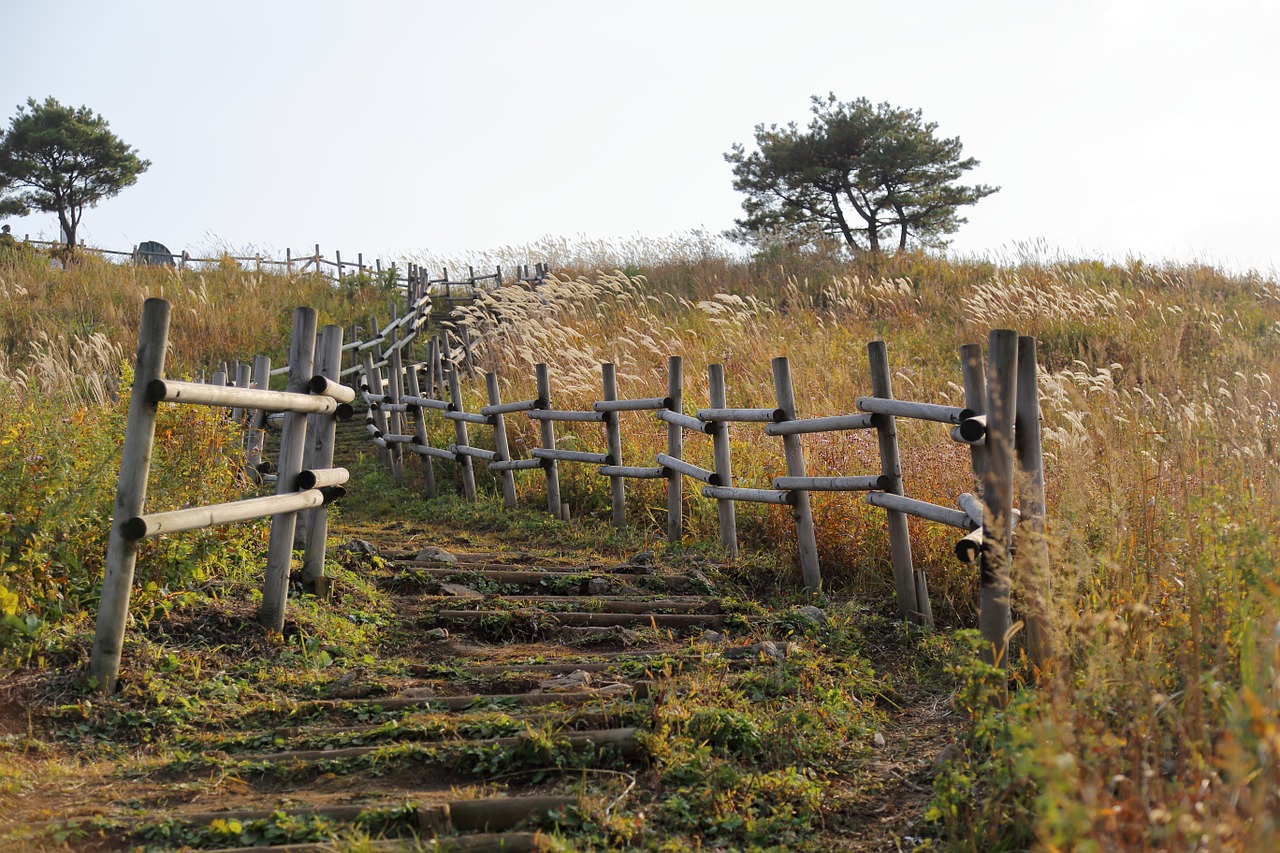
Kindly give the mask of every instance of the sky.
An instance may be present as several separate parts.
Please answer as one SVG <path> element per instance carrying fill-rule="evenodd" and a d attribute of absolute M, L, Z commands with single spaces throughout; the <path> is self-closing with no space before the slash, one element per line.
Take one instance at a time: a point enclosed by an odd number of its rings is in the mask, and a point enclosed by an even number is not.
<path fill-rule="evenodd" d="M 599 240 L 724 231 L 742 211 L 724 155 L 735 142 L 750 143 L 756 124 L 808 123 L 809 96 L 827 94 L 915 108 L 982 163 L 965 182 L 998 185 L 1002 191 L 963 211 L 969 222 L 951 239 L 953 255 L 1008 258 L 1033 245 L 1064 256 L 1204 263 L 1274 276 L 1277 263 L 1280 130 L 1280 4 L 1270 0 L 1079 0 L 845 2 L 728 0 L 413 2 L 406 0 L 155 2 L 151 0 L 0 0 L 0 128 L 29 97 L 91 107 L 152 164 L 137 184 L 85 213 L 79 236 L 92 246 L 126 250 L 147 239 L 179 251 L 213 247 L 278 253 L 340 250 L 348 258 L 444 256 L 533 243 L 546 236 Z M 9 220 L 17 236 L 57 237 L 52 213 Z"/>

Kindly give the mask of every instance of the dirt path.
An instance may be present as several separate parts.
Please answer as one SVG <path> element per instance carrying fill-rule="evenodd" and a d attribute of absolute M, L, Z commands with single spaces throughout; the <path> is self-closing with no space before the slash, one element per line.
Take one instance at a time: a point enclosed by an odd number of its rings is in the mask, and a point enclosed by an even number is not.
<path fill-rule="evenodd" d="M 149 624 L 131 654 L 153 657 L 157 679 L 140 699 L 34 694 L 28 719 L 8 718 L 1 831 L 11 850 L 235 849 L 274 843 L 279 850 L 387 849 L 474 850 L 743 848 L 877 850 L 912 849 L 929 795 L 929 772 L 956 728 L 932 642 L 874 614 L 830 602 L 821 610 L 784 603 L 771 608 L 736 598 L 710 565 L 639 552 L 565 556 L 562 548 L 529 548 L 519 536 L 427 526 L 387 516 L 347 519 L 334 529 L 361 544 L 346 550 L 347 572 L 323 618 L 377 624 L 372 648 L 344 643 L 335 622 L 298 620 L 282 640 L 257 635 L 248 603 L 206 603 L 198 613 L 175 611 Z M 418 550 L 427 539 L 448 547 Z"/>

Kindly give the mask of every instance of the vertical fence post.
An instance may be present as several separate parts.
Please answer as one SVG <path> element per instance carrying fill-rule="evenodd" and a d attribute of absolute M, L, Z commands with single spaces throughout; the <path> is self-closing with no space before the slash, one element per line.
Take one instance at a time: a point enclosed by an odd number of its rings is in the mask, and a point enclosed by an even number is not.
<path fill-rule="evenodd" d="M 424 477 L 424 488 L 426 497 L 434 499 L 437 495 L 437 491 L 433 461 L 433 457 L 423 454 L 418 454 Z M 425 418 L 426 410 L 416 406 L 413 411 L 414 419 L 415 443 L 424 447 L 429 447 L 430 443 L 426 429 Z M 406 374 L 407 389 L 410 396 L 417 397 L 422 396 L 416 368 L 411 368 Z"/>
<path fill-rule="evenodd" d="M 375 367 L 372 353 L 366 350 L 363 356 L 362 367 L 365 380 L 365 386 L 370 394 L 381 396 L 383 392 L 380 370 Z M 379 408 L 377 403 L 370 403 L 370 411 L 376 429 L 383 434 L 387 434 L 389 430 L 386 412 Z M 380 460 L 397 481 L 399 477 L 395 470 L 395 457 L 391 454 L 390 445 L 386 449 L 380 448 L 378 454 Z"/>
<path fill-rule="evenodd" d="M 458 327 L 458 331 L 461 338 L 464 354 L 464 364 L 469 379 L 474 380 L 475 376 L 475 369 L 473 356 L 470 339 L 470 331 L 468 326 L 461 323 Z"/>
<path fill-rule="evenodd" d="M 732 487 L 732 472 L 728 426 L 727 422 L 714 422 L 712 428 L 714 466 L 721 486 Z M 717 499 L 717 506 L 721 544 L 735 560 L 740 555 L 736 534 L 736 516 L 734 502 L 730 499 Z M 709 403 L 711 408 L 727 408 L 727 396 L 723 364 L 708 365 Z"/>
<path fill-rule="evenodd" d="M 340 251 L 335 250 L 335 258 L 337 274 L 337 282 L 341 284 L 343 273 L 343 264 Z"/>
<path fill-rule="evenodd" d="M 171 305 L 163 299 L 149 298 L 144 303 L 140 328 L 133 387 L 130 402 L 117 491 L 113 509 L 113 519 L 105 562 L 103 584 L 89 666 L 89 676 L 96 681 L 96 689 L 105 695 L 114 691 L 119 670 L 130 597 L 139 542 L 123 535 L 122 524 L 143 512 L 155 430 L 157 404 L 147 399 L 145 389 L 152 380 L 163 379 Z"/>
<path fill-rule="evenodd" d="M 324 574 L 327 533 L 327 507 L 322 505 L 305 512 L 307 535 L 305 544 L 302 577 L 304 586 L 322 597 L 327 596 L 328 588 Z M 320 469 L 332 468 L 336 430 L 336 415 L 310 415 L 307 439 L 310 452 L 308 467 Z M 321 332 L 316 361 L 317 373 L 334 382 L 340 382 L 343 330 L 340 325 L 326 325 Z"/>
<path fill-rule="evenodd" d="M 397 407 L 403 396 L 403 367 L 400 348 L 389 351 L 388 382 L 388 400 L 393 407 Z M 389 449 L 393 462 L 393 473 L 395 484 L 400 485 L 403 479 L 403 445 L 395 442 Z M 388 419 L 390 435 L 402 435 L 405 431 L 403 414 L 396 408 L 391 408 Z"/>
<path fill-rule="evenodd" d="M 258 482 L 260 477 L 259 466 L 262 461 L 262 452 L 265 438 L 266 414 L 265 410 L 255 409 L 252 413 L 247 444 L 246 463 L 252 477 Z M 253 370 L 254 374 L 253 385 L 258 390 L 269 390 L 271 363 L 270 358 L 265 356 L 255 356 Z"/>
<path fill-rule="evenodd" d="M 611 457 L 613 465 L 622 466 L 621 434 L 617 412 L 605 412 L 605 419 L 607 454 Z M 610 488 L 612 515 L 612 522 L 615 527 L 625 527 L 625 479 L 620 476 L 610 476 Z M 618 400 L 615 364 L 602 362 L 603 398 L 606 402 Z"/>
<path fill-rule="evenodd" d="M 795 501 L 793 508 L 803 581 L 806 592 L 813 594 L 820 590 L 821 580 L 814 525 L 809 492 L 803 489 L 792 491 Z M 796 406 L 788 359 L 784 357 L 773 358 L 772 364 L 778 407 L 783 410 L 788 420 L 796 419 Z M 800 437 L 796 435 L 785 435 L 782 439 L 788 476 L 805 478 L 806 474 Z"/>
<path fill-rule="evenodd" d="M 446 339 L 444 335 L 438 335 L 434 338 L 436 358 L 433 363 L 433 384 L 437 391 L 437 396 L 442 397 L 446 393 L 445 372 L 445 363 L 447 356 Z"/>
<path fill-rule="evenodd" d="M 437 397 L 437 391 L 436 374 L 439 361 L 438 342 L 436 337 L 432 336 L 428 343 L 427 365 L 429 372 L 427 383 L 427 387 L 423 390 L 426 396 Z"/>
<path fill-rule="evenodd" d="M 682 539 L 683 474 L 668 470 L 667 485 L 667 533 L 669 543 L 679 543 Z M 673 412 L 683 412 L 683 364 L 681 356 L 671 356 L 668 360 L 668 394 Z M 683 427 L 678 424 L 667 424 L 668 435 L 667 452 L 672 458 L 681 459 L 683 450 Z"/>
<path fill-rule="evenodd" d="M 245 389 L 249 388 L 251 381 L 251 367 L 247 364 L 242 365 L 237 363 L 235 370 L 236 377 L 235 380 L 236 387 Z M 233 407 L 232 412 L 232 420 L 238 424 L 243 425 L 245 413 L 244 409 L 240 407 Z"/>
<path fill-rule="evenodd" d="M 473 502 L 477 500 L 477 494 L 473 462 L 470 456 L 459 454 L 457 463 L 462 481 L 464 496 L 467 501 Z M 450 398 L 453 410 L 458 413 L 465 413 L 456 366 L 448 373 L 448 379 Z M 465 447 L 469 446 L 468 432 L 466 422 L 461 420 L 454 420 L 455 444 L 459 447 Z"/>
<path fill-rule="evenodd" d="M 1010 558 L 1014 462 L 1014 429 L 1016 413 L 1017 334 L 1011 330 L 992 330 L 989 337 L 987 375 L 988 394 L 986 444 L 988 450 L 983 492 L 984 516 L 984 541 L 981 553 L 979 627 L 984 639 L 983 658 L 989 664 L 1008 667 L 1007 636 L 1010 625 Z"/>
<path fill-rule="evenodd" d="M 1018 480 L 1018 493 L 1021 519 L 1014 533 L 1019 571 L 1025 590 L 1028 655 L 1037 679 L 1049 672 L 1053 654 L 1048 612 L 1051 590 L 1048 545 L 1045 533 L 1045 502 L 1038 388 L 1036 338 L 1022 335 L 1018 339 L 1015 432 L 1015 454 L 1021 471 Z"/>
<path fill-rule="evenodd" d="M 964 394 L 964 406 L 979 415 L 986 413 L 987 402 L 986 398 L 985 371 L 982 349 L 979 344 L 965 344 L 960 349 Z M 984 475 L 988 450 L 985 440 L 982 444 L 970 445 L 972 467 L 975 478 L 980 484 Z"/>
<path fill-rule="evenodd" d="M 496 459 L 502 461 L 510 461 L 511 457 L 505 425 L 504 417 L 500 412 L 491 416 L 494 432 Z M 516 507 L 516 496 L 514 472 L 509 470 L 503 470 L 500 477 L 502 486 L 504 505 L 509 508 Z M 497 372 L 489 371 L 486 375 L 486 382 L 489 405 L 496 406 L 501 405 L 501 400 Z"/>
<path fill-rule="evenodd" d="M 921 621 L 923 611 L 919 602 L 906 516 L 899 511 L 886 509 L 896 594 L 901 617 L 911 621 Z M 902 496 L 904 493 L 894 416 L 876 414 L 875 418 L 882 474 L 889 478 L 887 492 Z M 876 397 L 892 400 L 893 394 L 885 341 L 874 341 L 868 344 L 868 355 L 872 393 Z"/>
<path fill-rule="evenodd" d="M 550 514 L 557 518 L 564 518 L 561 502 L 557 461 L 552 459 L 543 459 L 542 464 L 545 473 L 548 508 Z M 549 409 L 551 400 L 548 370 L 545 363 L 540 363 L 535 366 L 536 373 L 537 397 L 545 402 Z M 556 448 L 554 421 L 542 419 L 540 425 L 542 448 L 552 450 Z"/>
<path fill-rule="evenodd" d="M 272 516 L 262 603 L 258 619 L 265 628 L 279 632 L 283 630 L 289 577 L 297 518 L 297 513 L 289 512 Z M 295 312 L 288 364 L 290 370 L 287 391 L 306 394 L 312 376 L 315 342 L 316 312 L 309 308 L 298 308 Z M 284 418 L 277 469 L 276 495 L 295 492 L 297 477 L 301 470 L 306 438 L 307 414 L 288 412 Z"/>
<path fill-rule="evenodd" d="M 293 272 L 292 261 L 291 249 L 286 247 L 286 267 L 287 275 L 292 276 Z"/>

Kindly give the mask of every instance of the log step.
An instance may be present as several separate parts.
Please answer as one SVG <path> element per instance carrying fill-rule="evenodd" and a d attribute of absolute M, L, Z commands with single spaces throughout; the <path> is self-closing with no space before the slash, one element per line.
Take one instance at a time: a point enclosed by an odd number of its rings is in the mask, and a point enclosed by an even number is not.
<path fill-rule="evenodd" d="M 726 619 L 722 614 L 680 614 L 553 612 L 537 611 L 545 617 L 561 625 L 581 627 L 638 627 L 653 626 L 669 628 L 698 627 L 721 627 Z M 439 619 L 452 622 L 471 622 L 486 618 L 498 618 L 515 614 L 522 611 L 459 610 L 443 610 L 435 614 Z"/>
<path fill-rule="evenodd" d="M 439 837 L 428 840 L 417 841 L 410 839 L 379 840 L 362 843 L 359 849 L 373 853 L 544 853 L 552 849 L 551 838 L 541 833 L 487 833 L 450 837 Z M 291 844 L 263 847 L 218 848 L 206 853 L 332 853 L 335 849 L 333 842 Z"/>
<path fill-rule="evenodd" d="M 343 700 L 315 700 L 300 704 L 300 710 L 339 710 L 344 708 L 377 707 L 390 711 L 412 708 L 433 708 L 443 710 L 462 711 L 480 703 L 507 702 L 517 705 L 541 705 L 558 703 L 567 705 L 584 704 L 594 701 L 626 697 L 642 698 L 647 696 L 648 685 L 645 681 L 634 684 L 610 685 L 595 691 L 557 693 L 483 694 L 471 694 L 458 696 L 418 697 L 389 697 Z"/>
<path fill-rule="evenodd" d="M 590 609 L 586 612 L 621 613 L 648 613 L 660 610 L 690 612 L 708 609 L 713 613 L 722 613 L 720 602 L 715 599 L 641 599 L 612 596 L 572 596 L 520 595 L 504 596 L 486 595 L 481 599 L 471 599 L 477 602 L 491 603 L 496 600 L 536 604 L 545 604 L 549 603 L 578 605 Z M 430 596 L 425 599 L 432 602 L 441 601 L 460 601 L 457 596 Z"/>
<path fill-rule="evenodd" d="M 581 572 L 474 569 L 466 567 L 438 567 L 413 565 L 410 571 L 438 578 L 476 576 L 498 583 L 514 585 L 539 585 L 549 582 L 565 582 L 580 581 L 585 585 L 587 579 L 594 577 L 603 577 L 613 580 L 626 576 Z M 670 590 L 683 590 L 694 584 L 689 577 L 682 575 L 639 575 L 630 577 L 643 584 L 652 584 Z M 585 589 L 580 588 L 577 594 L 585 594 Z"/>

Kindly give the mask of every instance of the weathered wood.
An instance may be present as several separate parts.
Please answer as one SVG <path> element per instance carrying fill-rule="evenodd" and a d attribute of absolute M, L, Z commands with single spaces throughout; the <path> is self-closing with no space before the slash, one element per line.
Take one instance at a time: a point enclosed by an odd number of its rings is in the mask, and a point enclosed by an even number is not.
<path fill-rule="evenodd" d="M 308 469 L 301 471 L 296 479 L 296 489 L 304 491 L 309 489 L 322 488 L 346 484 L 350 478 L 350 471 L 342 466 L 322 469 Z"/>
<path fill-rule="evenodd" d="M 862 491 L 885 490 L 889 483 L 889 479 L 883 475 L 871 475 L 867 476 L 804 477 L 784 476 L 774 477 L 773 488 L 782 490 L 801 489 L 812 491 Z"/>
<path fill-rule="evenodd" d="M 641 467 L 627 466 L 607 465 L 599 468 L 598 473 L 601 475 L 616 478 L 645 479 L 663 479 L 666 475 L 666 469 L 661 466 L 655 467 Z"/>
<path fill-rule="evenodd" d="M 870 429 L 875 427 L 874 415 L 869 414 L 854 414 L 791 420 L 766 425 L 765 434 L 771 436 L 783 436 L 835 431 Z"/>
<path fill-rule="evenodd" d="M 491 404 L 480 408 L 480 414 L 487 416 L 513 413 L 546 408 L 547 401 L 539 399 L 528 400 L 497 404 Z"/>
<path fill-rule="evenodd" d="M 971 563 L 978 558 L 982 550 L 984 538 L 983 533 L 983 528 L 978 527 L 956 542 L 955 553 L 958 560 L 965 563 Z"/>
<path fill-rule="evenodd" d="M 886 522 L 888 526 L 896 596 L 900 615 L 904 619 L 921 622 L 923 609 L 916 599 L 916 583 L 906 516 L 900 510 L 890 509 L 886 514 Z M 890 480 L 884 493 L 900 496 L 904 495 L 895 420 L 891 414 L 877 418 L 876 428 L 882 475 Z M 873 395 L 880 400 L 891 400 L 893 396 L 891 376 L 888 362 L 887 347 L 884 341 L 874 341 L 868 344 L 868 362 Z M 874 493 L 867 496 L 868 501 Z"/>
<path fill-rule="evenodd" d="M 402 402 L 408 405 L 424 409 L 446 412 L 452 411 L 451 407 L 452 403 L 423 396 L 420 394 L 407 394 L 402 397 Z"/>
<path fill-rule="evenodd" d="M 962 511 L 902 496 L 889 492 L 869 492 L 864 499 L 868 504 L 889 510 L 914 516 L 966 530 L 972 529 L 972 523 L 967 514 Z"/>
<path fill-rule="evenodd" d="M 987 415 L 979 414 L 964 420 L 956 429 L 959 433 L 960 438 L 966 443 L 975 444 L 985 439 L 987 424 Z"/>
<path fill-rule="evenodd" d="M 428 445 L 420 445 L 416 443 L 416 435 L 415 437 L 415 443 L 410 443 L 408 449 L 412 452 L 422 457 L 436 458 L 455 463 L 459 461 L 459 454 L 452 449 L 453 445 L 448 448 L 438 448 Z"/>
<path fill-rule="evenodd" d="M 1018 340 L 1015 430 L 1015 454 L 1020 471 L 1017 490 L 1022 519 L 1014 531 L 1017 572 L 1024 580 L 1023 599 L 1026 603 L 1024 617 L 1027 627 L 1027 652 L 1037 677 L 1048 674 L 1053 660 L 1053 645 L 1049 614 L 1052 591 L 1048 546 L 1045 529 L 1045 500 L 1043 463 L 1041 442 L 1036 338 L 1022 335 Z"/>
<path fill-rule="evenodd" d="M 634 755 L 635 749 L 635 728 L 621 728 L 573 733 L 561 733 L 554 736 L 556 742 L 570 748 L 580 748 L 588 746 L 617 748 L 624 756 Z M 345 759 L 363 756 L 385 748 L 385 744 L 326 749 L 288 751 L 273 753 L 240 756 L 241 760 L 264 763 Z M 433 747 L 463 744 L 476 747 L 493 747 L 516 746 L 527 740 L 531 735 L 525 735 L 458 741 L 432 742 Z"/>
<path fill-rule="evenodd" d="M 243 389 L 247 389 L 251 387 L 251 367 L 248 365 L 240 365 L 237 363 L 235 372 L 236 380 L 235 384 L 237 388 Z M 245 412 L 243 407 L 233 407 L 231 414 L 232 420 L 238 424 L 243 424 L 244 416 Z"/>
<path fill-rule="evenodd" d="M 362 356 L 363 378 L 363 385 L 367 388 L 371 399 L 382 394 L 382 383 L 379 369 L 375 366 L 372 354 L 365 351 Z M 375 439 L 388 432 L 388 424 L 386 413 L 371 407 L 369 416 L 377 430 Z M 389 473 L 393 471 L 393 462 L 388 446 L 384 441 L 379 450 L 378 457 Z"/>
<path fill-rule="evenodd" d="M 474 474 L 474 470 L 470 456 L 460 455 L 458 461 L 459 472 L 461 477 L 464 496 L 467 501 L 473 502 L 477 500 L 477 492 Z M 464 412 L 463 402 L 456 368 L 448 372 L 448 383 L 450 400 L 454 412 L 447 412 L 446 415 Z M 454 420 L 455 444 L 459 448 L 469 447 L 469 440 L 466 422 L 461 420 Z"/>
<path fill-rule="evenodd" d="M 533 457 L 540 459 L 576 462 L 599 465 L 613 465 L 617 462 L 613 457 L 605 453 L 538 448 L 532 448 L 530 452 Z"/>
<path fill-rule="evenodd" d="M 782 409 L 752 408 L 730 408 L 722 406 L 709 408 L 697 411 L 697 419 L 706 422 L 736 422 L 759 423 L 778 423 L 786 420 L 786 414 Z"/>
<path fill-rule="evenodd" d="M 497 472 L 511 472 L 525 470 L 532 470 L 544 467 L 544 460 L 536 459 L 525 459 L 501 461 L 495 461 L 489 464 L 489 470 Z"/>
<path fill-rule="evenodd" d="M 390 403 L 387 407 L 390 411 L 388 421 L 390 434 L 401 435 L 405 433 L 405 424 L 404 411 L 406 404 L 401 403 L 400 399 L 403 394 L 403 364 L 400 351 L 394 348 L 389 354 L 388 379 Z M 403 449 L 397 446 L 390 449 L 394 462 L 393 474 L 394 482 L 399 486 L 403 481 Z"/>
<path fill-rule="evenodd" d="M 626 400 L 611 399 L 607 397 L 603 400 L 593 403 L 593 410 L 597 412 L 621 412 L 669 409 L 673 408 L 673 401 L 671 397 L 659 398 L 650 398 Z"/>
<path fill-rule="evenodd" d="M 250 419 L 246 456 L 246 465 L 249 470 L 256 473 L 258 466 L 262 461 L 262 452 L 265 441 L 266 414 L 264 410 L 255 408 Z M 270 381 L 271 363 L 267 356 L 256 356 L 254 363 L 254 387 L 259 390 L 268 390 Z"/>
<path fill-rule="evenodd" d="M 461 457 L 468 457 L 474 459 L 479 459 L 486 462 L 496 461 L 498 457 L 496 452 L 480 448 L 469 446 L 460 446 L 452 444 L 447 449 Z"/>
<path fill-rule="evenodd" d="M 977 344 L 967 344 L 960 347 L 960 354 L 965 403 L 965 407 L 975 411 L 975 416 L 985 414 L 987 405 L 984 357 L 981 346 Z M 985 421 L 983 443 L 970 443 L 971 464 L 975 480 L 980 485 L 986 468 L 987 452 L 985 444 Z"/>
<path fill-rule="evenodd" d="M 405 561 L 404 565 L 410 566 L 409 571 L 441 578 L 465 578 L 472 576 L 485 579 L 495 583 L 541 587 L 547 584 L 563 584 L 577 582 L 580 593 L 585 594 L 588 579 L 602 575 L 579 572 L 563 572 L 515 569 L 473 568 L 469 566 L 451 567 L 416 561 Z M 690 587 L 691 579 L 683 575 L 654 575 L 644 577 L 644 583 L 662 587 L 669 590 L 681 590 Z M 627 576 L 609 575 L 611 581 L 626 582 Z"/>
<path fill-rule="evenodd" d="M 876 396 L 858 398 L 855 403 L 860 410 L 881 415 L 912 418 L 922 420 L 957 425 L 976 414 L 972 409 L 917 402 L 905 401 L 889 398 L 883 398 Z"/>
<path fill-rule="evenodd" d="M 462 411 L 446 411 L 442 413 L 446 419 L 457 422 L 488 426 L 492 423 L 490 417 L 481 414 Z"/>
<path fill-rule="evenodd" d="M 558 611 L 542 614 L 544 618 L 562 625 L 581 627 L 633 627 L 651 625 L 673 628 L 684 627 L 716 627 L 722 625 L 725 617 L 721 614 L 597 613 L 575 611 Z M 516 611 L 496 610 L 442 610 L 436 614 L 439 619 L 456 622 L 475 621 L 509 616 Z"/>
<path fill-rule="evenodd" d="M 669 543 L 680 543 L 682 538 L 683 477 L 667 477 L 667 534 Z M 668 379 L 667 414 L 678 414 L 683 408 L 683 362 L 680 356 L 670 356 L 668 360 Z M 664 465 L 661 458 L 665 455 L 667 459 L 680 460 L 683 453 L 683 426 L 677 422 L 668 422 L 667 453 L 659 454 L 658 465 Z M 660 418 L 664 412 L 658 412 Z"/>
<path fill-rule="evenodd" d="M 793 485 L 789 490 L 795 523 L 804 589 L 810 593 L 817 593 L 821 586 L 820 568 L 810 498 L 807 490 Z M 786 421 L 796 420 L 796 411 L 794 393 L 788 361 L 785 357 L 777 357 L 771 362 L 778 406 Z M 795 435 L 783 435 L 782 440 L 788 476 L 795 482 L 802 482 L 808 479 L 805 467 L 800 439 Z"/>
<path fill-rule="evenodd" d="M 655 460 L 662 466 L 672 471 L 695 479 L 713 486 L 723 485 L 717 473 L 700 467 L 686 461 L 667 454 L 658 453 Z"/>
<path fill-rule="evenodd" d="M 435 478 L 434 467 L 428 454 L 418 453 L 423 473 L 425 495 L 429 498 L 436 498 L 437 488 Z M 411 451 L 415 451 L 419 448 L 431 446 L 427 433 L 423 413 L 420 409 L 415 415 L 414 422 L 414 446 L 409 447 Z M 415 367 L 406 372 L 407 393 L 405 399 L 418 399 L 420 394 L 418 373 Z"/>
<path fill-rule="evenodd" d="M 148 399 L 154 402 L 169 402 L 224 407 L 238 406 L 276 412 L 335 414 L 340 404 L 332 397 L 311 395 L 307 390 L 307 384 L 303 383 L 301 391 L 271 391 L 162 379 L 154 379 L 149 382 L 145 392 Z"/>
<path fill-rule="evenodd" d="M 267 563 L 263 586 L 263 598 L 258 617 L 259 623 L 268 630 L 283 631 L 288 584 L 297 516 L 293 511 L 272 516 Z M 287 391 L 302 394 L 314 372 L 313 368 L 316 328 L 316 312 L 309 308 L 297 308 L 295 314 L 288 361 L 290 370 Z M 277 466 L 277 495 L 288 494 L 302 468 L 306 442 L 307 416 L 295 411 L 287 415 L 282 431 Z M 309 399 L 327 401 L 336 406 L 336 401 L 326 397 L 313 397 Z"/>
<path fill-rule="evenodd" d="M 1017 334 L 1011 330 L 993 330 L 989 335 L 987 377 L 987 468 L 983 476 L 984 544 L 981 555 L 979 625 L 984 641 L 982 658 L 989 664 L 1008 667 L 1007 640 L 1010 624 L 1010 558 L 1014 464 L 1014 436 L 1017 383 Z"/>
<path fill-rule="evenodd" d="M 625 477 L 618 475 L 610 475 L 610 489 L 612 524 L 616 527 L 625 527 Z M 621 434 L 619 422 L 616 416 L 605 420 L 607 453 L 611 460 L 604 465 L 610 468 L 620 466 L 622 457 L 621 444 Z M 602 375 L 603 401 L 595 406 L 596 411 L 603 411 L 598 406 L 612 404 L 618 402 L 618 397 L 615 366 L 611 363 L 603 363 L 601 367 Z"/>
<path fill-rule="evenodd" d="M 170 318 L 170 304 L 163 299 L 149 298 L 144 302 L 135 361 L 134 382 L 127 419 L 120 474 L 113 509 L 113 521 L 105 560 L 103 584 L 95 626 L 95 634 L 89 662 L 89 676 L 100 693 L 109 694 L 114 691 L 118 676 L 139 540 L 123 535 L 126 521 L 141 514 L 144 507 L 158 405 L 142 392 L 150 382 L 163 376 Z"/>
<path fill-rule="evenodd" d="M 706 422 L 677 411 L 659 411 L 655 413 L 656 418 L 672 425 L 677 425 L 684 429 L 705 434 L 710 434 L 714 428 L 714 423 Z"/>
<path fill-rule="evenodd" d="M 392 839 L 361 841 L 359 849 L 364 853 L 415 853 L 426 849 L 433 853 L 549 853 L 554 843 L 545 833 L 488 833 L 447 837 L 432 837 L 425 847 L 417 841 L 402 839 Z M 332 853 L 334 846 L 332 842 L 290 844 L 265 847 L 220 848 L 217 853 Z"/>
<path fill-rule="evenodd" d="M 496 453 L 493 462 L 504 462 L 512 460 L 503 414 L 497 372 L 489 371 L 485 376 L 487 394 L 490 404 L 481 411 L 492 419 Z M 507 508 L 516 507 L 517 499 L 513 469 L 499 470 L 504 503 Z M 510 411 L 519 411 L 522 409 L 514 409 Z M 485 409 L 492 410 L 485 413 Z M 490 471 L 494 470 L 490 464 Z"/>
<path fill-rule="evenodd" d="M 563 518 L 558 475 L 558 465 L 555 459 L 546 459 L 544 467 L 548 509 L 550 514 L 558 518 Z M 550 385 L 546 363 L 540 363 L 535 366 L 537 397 L 546 401 L 550 406 Z M 545 419 L 539 423 L 542 446 L 543 450 L 554 450 L 556 446 L 554 423 Z"/>
<path fill-rule="evenodd" d="M 626 697 L 640 697 L 648 693 L 646 684 L 617 684 L 604 687 L 594 691 L 507 694 L 473 694 L 467 695 L 412 698 L 386 697 L 371 699 L 341 700 L 315 700 L 298 704 L 300 710 L 340 709 L 346 707 L 379 707 L 387 711 L 415 708 L 428 708 L 461 711 L 476 705 L 498 703 L 533 707 L 550 704 L 577 705 Z"/>
<path fill-rule="evenodd" d="M 783 505 L 794 505 L 798 493 L 790 491 L 732 487 L 705 486 L 701 489 L 703 496 L 720 500 L 725 500 L 768 503 Z"/>
<path fill-rule="evenodd" d="M 717 488 L 727 488 L 733 486 L 728 424 L 723 421 L 711 421 L 708 425 L 713 442 L 713 455 L 716 475 L 720 484 Z M 736 534 L 736 521 L 734 504 L 729 497 L 718 498 L 717 508 L 721 546 L 726 549 L 731 558 L 735 559 L 740 555 Z M 723 364 L 708 365 L 709 401 L 713 409 L 723 409 L 728 405 Z"/>
<path fill-rule="evenodd" d="M 323 506 L 324 496 L 318 488 L 299 492 L 292 492 L 219 504 L 137 516 L 126 520 L 122 526 L 123 534 L 134 540 L 161 535 L 199 529 L 285 513 L 294 513 Z"/>
<path fill-rule="evenodd" d="M 604 422 L 610 419 L 609 413 L 544 409 L 545 410 L 531 410 L 527 415 L 532 419 L 543 421 L 578 422 Z"/>
<path fill-rule="evenodd" d="M 303 582 L 313 590 L 324 573 L 324 559 L 328 529 L 327 510 L 321 507 L 303 513 L 297 518 L 298 529 L 295 537 L 301 539 L 304 553 L 303 568 Z M 319 379 L 327 396 L 349 392 L 354 400 L 354 390 L 338 384 L 335 380 L 341 366 L 341 348 L 343 329 L 338 325 L 326 325 L 318 336 L 315 360 L 318 371 L 307 384 L 313 388 Z M 312 415 L 308 418 L 306 451 L 304 455 L 304 467 L 315 470 L 331 470 L 336 434 L 336 422 L 334 416 Z M 345 475 L 341 481 L 321 483 L 321 487 L 341 485 L 347 481 Z M 339 401 L 349 406 L 350 400 Z M 306 488 L 316 487 L 314 483 Z M 304 479 L 300 474 L 299 483 Z"/>
<path fill-rule="evenodd" d="M 323 375 L 314 376 L 307 385 L 312 395 L 331 397 L 341 403 L 350 403 L 354 402 L 356 395 L 355 389 L 337 382 L 336 377 L 337 371 L 335 370 L 335 378 L 330 378 Z"/>

